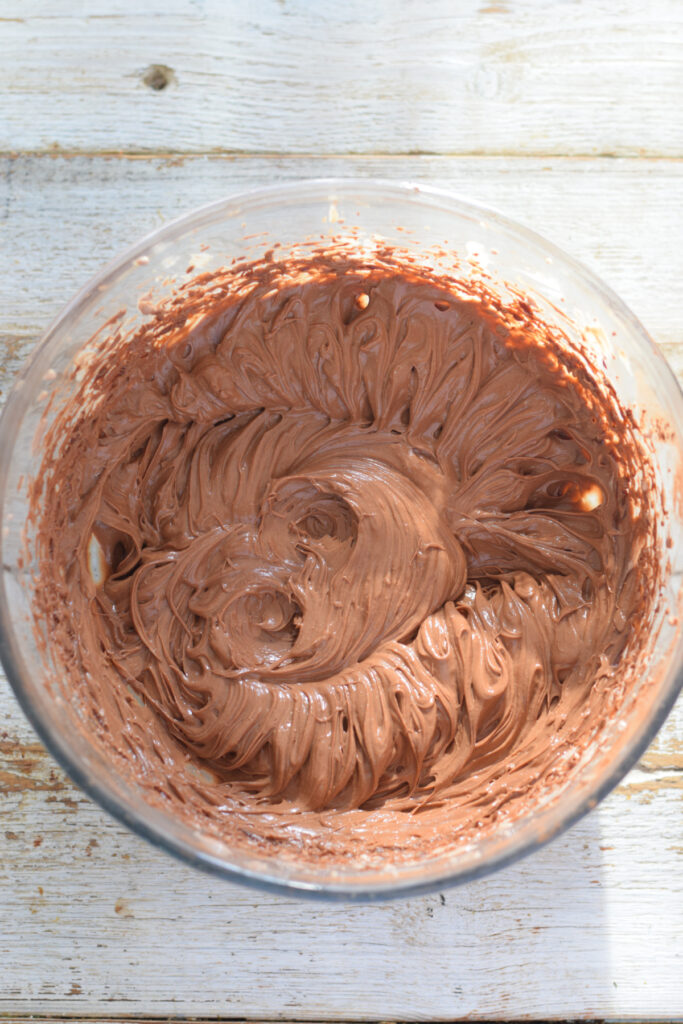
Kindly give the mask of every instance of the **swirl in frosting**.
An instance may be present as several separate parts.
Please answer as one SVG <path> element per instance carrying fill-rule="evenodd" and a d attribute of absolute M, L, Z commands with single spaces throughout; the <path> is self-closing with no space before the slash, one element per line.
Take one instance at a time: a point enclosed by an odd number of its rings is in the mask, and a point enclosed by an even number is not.
<path fill-rule="evenodd" d="M 524 766 L 546 767 L 568 721 L 579 721 L 596 679 L 610 677 L 628 640 L 630 618 L 644 594 L 638 559 L 644 531 L 615 439 L 615 416 L 579 365 L 531 330 L 528 305 L 505 310 L 404 266 L 318 257 L 289 268 L 245 270 L 236 291 L 219 276 L 199 279 L 122 348 L 115 365 L 90 376 L 98 396 L 50 467 L 62 486 L 45 492 L 42 531 L 53 552 L 43 580 L 63 662 L 87 692 L 110 744 L 140 772 L 161 761 L 170 800 L 202 803 L 207 818 L 232 805 L 300 813 L 474 805 L 477 818 L 509 797 Z"/>

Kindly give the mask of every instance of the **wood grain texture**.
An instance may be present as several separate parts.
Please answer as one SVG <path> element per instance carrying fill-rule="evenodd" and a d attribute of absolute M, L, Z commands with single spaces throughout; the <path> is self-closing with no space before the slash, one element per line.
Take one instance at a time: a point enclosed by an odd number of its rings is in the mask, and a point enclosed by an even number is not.
<path fill-rule="evenodd" d="M 68 783 L 1 692 L 5 720 L 2 727 L 0 790 L 4 819 L 0 832 L 0 964 L 0 1012 L 95 1015 L 174 1014 L 287 1019 L 484 1019 L 622 1016 L 671 1019 L 681 1011 L 683 964 L 682 773 L 646 761 L 598 810 L 540 852 L 490 878 L 443 894 L 376 907 L 307 904 L 250 892 L 179 865 L 122 829 Z M 680 745 L 683 706 L 664 730 L 658 753 Z"/>
<path fill-rule="evenodd" d="M 0 1013 L 92 1016 L 173 1015 L 258 1019 L 353 1020 L 559 1018 L 568 1016 L 674 1019 L 683 1009 L 683 701 L 677 707 L 641 764 L 596 811 L 540 852 L 490 878 L 439 895 L 376 907 L 307 904 L 250 892 L 179 865 L 124 830 L 71 785 L 33 735 L 4 680 L 0 680 Z M 552 238 L 602 275 L 631 305 L 683 373 L 683 333 L 678 306 L 682 274 L 683 182 L 679 162 L 667 160 L 571 160 L 472 158 L 112 158 L 21 156 L 0 161 L 0 242 L 8 255 L 0 279 L 0 340 L 4 345 L 2 389 L 62 303 L 104 262 L 140 235 L 193 206 L 246 187 L 314 175 L 354 174 L 431 181 L 492 204 Z"/>
<path fill-rule="evenodd" d="M 314 176 L 350 175 L 411 180 L 439 185 L 499 209 L 546 236 L 593 269 L 622 296 L 661 345 L 677 370 L 683 370 L 683 321 L 679 312 L 683 273 L 683 163 L 674 160 L 494 158 L 351 158 L 109 157 L 19 156 L 0 158 L 0 243 L 7 254 L 0 279 L 0 337 L 4 338 L 7 370 L 11 373 L 64 303 L 107 261 L 145 233 L 196 206 L 250 187 Z"/>
<path fill-rule="evenodd" d="M 0 22 L 0 50 L 11 59 L 0 60 L 0 149 L 7 150 L 168 151 L 327 153 L 614 154 L 683 155 L 683 64 L 680 45 L 683 6 L 676 0 L 558 0 L 546 4 L 531 0 L 408 0 L 370 4 L 362 0 L 265 0 L 252 6 L 240 0 L 152 0 L 135 6 L 126 0 L 96 0 L 83 6 L 68 0 L 3 0 Z"/>

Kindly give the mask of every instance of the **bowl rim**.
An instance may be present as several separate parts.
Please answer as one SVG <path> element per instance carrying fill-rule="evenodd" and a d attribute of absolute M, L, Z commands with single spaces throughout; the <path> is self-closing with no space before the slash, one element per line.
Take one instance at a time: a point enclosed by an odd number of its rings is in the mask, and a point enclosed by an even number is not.
<path fill-rule="evenodd" d="M 334 901 L 377 902 L 432 893 L 481 878 L 528 855 L 565 832 L 606 797 L 644 753 L 672 709 L 683 686 L 683 664 L 679 665 L 645 721 L 596 785 L 584 787 L 585 791 L 551 828 L 531 830 L 531 821 L 501 851 L 463 869 L 445 868 L 425 880 L 391 877 L 385 882 L 309 882 L 299 878 L 279 876 L 227 862 L 157 828 L 136 812 L 121 798 L 89 775 L 58 732 L 37 712 L 25 688 L 12 650 L 13 636 L 7 613 L 7 598 L 4 572 L 0 592 L 0 660 L 23 713 L 49 752 L 77 786 L 119 822 L 152 845 L 201 870 L 264 892 Z M 15 378 L 0 418 L 0 437 L 13 436 L 10 428 L 21 412 L 21 385 L 31 367 L 75 310 L 111 278 L 151 248 L 222 214 L 227 218 L 253 207 L 289 198 L 312 198 L 315 192 L 364 193 L 384 199 L 412 200 L 424 206 L 444 206 L 452 213 L 476 215 L 560 261 L 604 301 L 608 302 L 652 350 L 683 405 L 683 389 L 658 346 L 622 299 L 590 269 L 539 234 L 494 209 L 447 189 L 411 181 L 352 176 L 312 178 L 246 189 L 202 205 L 171 220 L 146 235 L 112 259 L 86 281 L 52 321 Z M 4 511 L 7 474 L 12 445 L 0 444 L 0 512 Z M 540 812 L 541 821 L 558 810 L 554 804 Z M 4 540 L 0 530 L 0 557 Z M 328 202 L 339 197 L 327 196 Z"/>

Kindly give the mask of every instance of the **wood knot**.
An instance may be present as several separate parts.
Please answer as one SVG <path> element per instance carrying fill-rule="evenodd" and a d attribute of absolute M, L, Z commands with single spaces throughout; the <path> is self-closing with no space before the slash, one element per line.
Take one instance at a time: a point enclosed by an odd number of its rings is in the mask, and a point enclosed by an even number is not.
<path fill-rule="evenodd" d="M 171 68 L 165 65 L 157 64 L 152 64 L 147 68 L 143 74 L 142 79 L 143 84 L 154 91 L 162 91 L 175 80 L 174 72 Z"/>

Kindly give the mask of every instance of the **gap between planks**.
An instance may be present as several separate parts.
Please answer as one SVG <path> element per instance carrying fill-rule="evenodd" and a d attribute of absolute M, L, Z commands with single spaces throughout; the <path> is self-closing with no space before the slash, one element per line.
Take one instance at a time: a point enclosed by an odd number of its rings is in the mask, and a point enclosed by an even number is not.
<path fill-rule="evenodd" d="M 331 1024 L 322 1018 L 253 1018 L 203 1015 L 199 1017 L 190 1015 L 150 1016 L 140 1014 L 105 1016 L 99 1014 L 87 1015 L 43 1015 L 38 1013 L 6 1015 L 0 1011 L 0 1024 L 28 1024 L 32 1022 L 39 1024 L 124 1024 L 128 1022 L 139 1022 L 143 1024 L 173 1024 L 178 1021 L 190 1024 Z M 577 1017 L 554 1017 L 545 1019 L 524 1017 L 481 1020 L 478 1024 L 559 1024 L 577 1024 Z M 656 1018 L 587 1017 L 583 1016 L 579 1019 L 582 1024 L 656 1024 Z M 370 1016 L 363 1024 L 397 1024 L 393 1020 Z M 463 1024 L 472 1020 L 471 1016 L 449 1018 L 445 1024 Z M 360 1024 L 356 1021 L 335 1020 L 333 1024 Z"/>
<path fill-rule="evenodd" d="M 519 161 L 546 160 L 573 162 L 592 160 L 611 160 L 636 163 L 640 165 L 664 163 L 683 164 L 683 154 L 673 155 L 615 151 L 574 153 L 549 151 L 523 152 L 508 150 L 495 151 L 445 152 L 423 149 L 413 149 L 402 152 L 390 151 L 346 151 L 319 153 L 282 150 L 261 151 L 257 150 L 216 148 L 192 150 L 167 148 L 161 149 L 116 148 L 108 149 L 85 149 L 51 146 L 43 149 L 0 149 L 0 159 L 76 159 L 167 160 L 180 160 L 204 158 L 232 161 L 242 160 L 333 161 L 384 160 L 388 162 L 419 158 L 458 161 L 472 160 L 493 161 L 502 159 Z"/>

